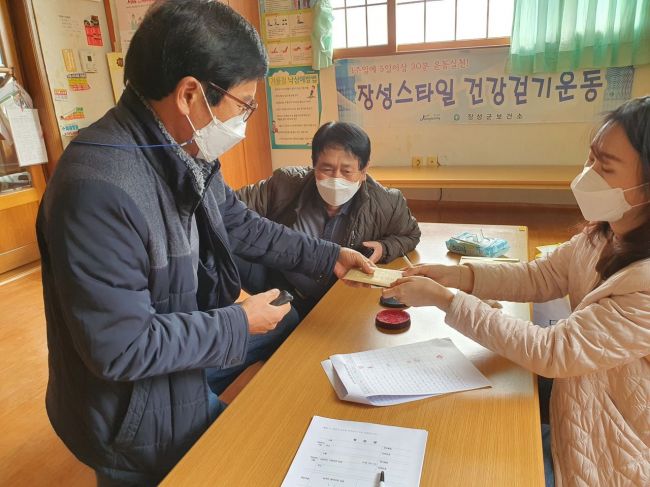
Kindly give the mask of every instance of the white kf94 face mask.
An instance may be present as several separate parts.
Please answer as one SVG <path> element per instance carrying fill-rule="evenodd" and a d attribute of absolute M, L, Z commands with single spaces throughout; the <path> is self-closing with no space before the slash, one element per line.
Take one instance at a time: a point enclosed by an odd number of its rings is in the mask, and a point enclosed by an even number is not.
<path fill-rule="evenodd" d="M 624 193 L 628 191 L 647 185 L 646 183 L 626 189 L 610 187 L 603 177 L 598 174 L 591 166 L 583 168 L 583 172 L 575 177 L 571 184 L 571 188 L 583 215 L 586 220 L 595 222 L 600 221 L 610 222 L 615 222 L 621 219 L 626 212 L 635 207 L 644 205 L 650 203 L 650 201 L 635 205 L 630 205 L 625 198 Z"/>
<path fill-rule="evenodd" d="M 329 205 L 338 207 L 349 201 L 356 193 L 360 187 L 361 182 L 351 182 L 345 179 L 339 178 L 329 178 L 321 180 L 317 180 L 316 183 L 318 191 L 322 199 Z"/>
<path fill-rule="evenodd" d="M 193 140 L 197 145 L 199 149 L 197 157 L 205 160 L 209 162 L 213 161 L 245 138 L 246 123 L 243 119 L 245 114 L 236 115 L 225 122 L 218 120 L 212 113 L 208 102 L 202 87 L 201 88 L 202 94 L 208 110 L 212 117 L 212 121 L 202 128 L 197 130 L 192 123 L 188 114 L 186 117 L 194 133 Z"/>

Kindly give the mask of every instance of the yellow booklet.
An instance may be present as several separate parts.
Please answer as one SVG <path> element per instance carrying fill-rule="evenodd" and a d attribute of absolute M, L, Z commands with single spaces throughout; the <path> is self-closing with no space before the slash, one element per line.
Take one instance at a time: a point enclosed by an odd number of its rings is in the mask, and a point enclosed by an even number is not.
<path fill-rule="evenodd" d="M 388 287 L 396 280 L 402 277 L 403 272 L 399 270 L 387 269 L 376 267 L 373 275 L 369 275 L 357 269 L 351 269 L 342 279 L 383 287 Z"/>

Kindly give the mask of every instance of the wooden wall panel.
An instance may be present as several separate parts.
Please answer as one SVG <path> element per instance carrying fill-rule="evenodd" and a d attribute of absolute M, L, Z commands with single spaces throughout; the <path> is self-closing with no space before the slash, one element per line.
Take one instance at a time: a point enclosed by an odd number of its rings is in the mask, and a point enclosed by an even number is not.
<path fill-rule="evenodd" d="M 0 210 L 0 274 L 39 259 L 39 252 L 36 238 L 35 225 L 38 208 L 38 201 Z"/>
<path fill-rule="evenodd" d="M 31 3 L 26 0 L 0 0 L 0 39 L 7 64 L 14 68 L 15 77 L 29 92 L 40 115 L 49 160 L 53 161 L 59 157 L 61 150 L 56 121 L 42 64 L 38 66 L 40 50 L 33 20 L 29 20 L 31 13 Z M 0 274 L 38 259 L 39 255 L 35 231 L 35 224 L 39 201 L 45 189 L 44 165 L 35 165 L 24 169 L 32 175 L 33 188 L 0 194 Z M 54 131 L 49 129 L 53 121 Z"/>
<path fill-rule="evenodd" d="M 38 204 L 35 202 L 18 206 L 0 211 L 0 254 L 36 241 L 35 222 L 38 209 Z"/>
<path fill-rule="evenodd" d="M 250 184 L 269 177 L 272 171 L 272 165 L 265 81 L 260 81 L 257 88 L 256 100 L 259 106 L 255 113 L 249 120 L 247 124 L 246 138 L 244 142 L 231 151 L 222 158 L 224 176 L 229 185 L 236 189 L 246 184 Z M 258 2 L 254 0 L 230 0 L 226 2 L 244 17 L 260 32 L 260 20 Z"/>
<path fill-rule="evenodd" d="M 39 249 L 37 243 L 33 242 L 25 246 L 13 249 L 8 252 L 0 254 L 0 275 L 40 259 Z"/>
<path fill-rule="evenodd" d="M 246 155 L 244 147 L 246 140 L 234 147 L 225 154 L 219 158 L 221 162 L 221 169 L 224 179 L 232 189 L 237 189 L 247 184 L 248 184 L 247 165 Z M 249 128 L 247 131 L 247 137 L 250 131 Z"/>

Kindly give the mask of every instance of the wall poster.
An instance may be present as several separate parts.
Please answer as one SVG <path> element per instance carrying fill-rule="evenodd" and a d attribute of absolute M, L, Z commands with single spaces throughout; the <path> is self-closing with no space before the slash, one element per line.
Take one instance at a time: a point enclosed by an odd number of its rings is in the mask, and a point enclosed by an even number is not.
<path fill-rule="evenodd" d="M 309 66 L 304 67 L 270 68 L 266 82 L 269 111 L 272 149 L 309 149 L 313 135 L 320 125 L 320 117 L 322 106 L 319 82 L 319 72 L 314 70 Z"/>

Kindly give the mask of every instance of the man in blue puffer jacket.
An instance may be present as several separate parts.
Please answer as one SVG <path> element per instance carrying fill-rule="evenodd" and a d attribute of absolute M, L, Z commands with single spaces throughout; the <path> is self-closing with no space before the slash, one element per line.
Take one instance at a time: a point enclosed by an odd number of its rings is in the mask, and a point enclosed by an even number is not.
<path fill-rule="evenodd" d="M 297 233 L 247 210 L 222 179 L 218 157 L 243 138 L 246 120 L 253 113 L 256 84 L 266 74 L 267 58 L 257 33 L 245 20 L 226 5 L 212 0 L 162 0 L 153 5 L 134 37 L 126 57 L 126 89 L 117 106 L 83 132 L 67 147 L 50 182 L 39 211 L 37 230 L 41 252 L 50 372 L 46 402 L 51 424 L 73 453 L 97 472 L 99 485 L 150 485 L 160 481 L 225 407 L 206 385 L 205 368 L 229 368 L 245 362 L 250 354 L 262 359 L 281 341 L 282 331 L 275 327 L 291 307 L 270 305 L 278 289 L 252 296 L 238 305 L 240 280 L 233 256 L 254 260 L 272 267 L 326 279 L 333 273 L 340 277 L 353 266 L 371 272 L 369 261 L 355 251 Z"/>

